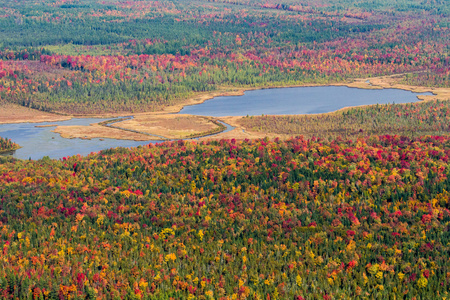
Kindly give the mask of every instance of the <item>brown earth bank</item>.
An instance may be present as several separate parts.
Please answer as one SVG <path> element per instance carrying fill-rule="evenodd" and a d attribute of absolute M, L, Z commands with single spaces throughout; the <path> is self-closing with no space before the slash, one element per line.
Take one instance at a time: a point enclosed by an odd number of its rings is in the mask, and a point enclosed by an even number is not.
<path fill-rule="evenodd" d="M 181 139 L 196 136 L 203 136 L 220 130 L 220 127 L 212 121 L 212 118 L 180 114 L 162 114 L 160 115 L 137 115 L 132 119 L 115 124 L 114 123 L 115 128 L 119 128 L 137 131 L 155 135 L 162 136 L 168 139 Z"/>
<path fill-rule="evenodd" d="M 343 85 L 350 87 L 360 88 L 367 89 L 399 89 L 409 91 L 416 93 L 430 92 L 434 95 L 419 95 L 418 99 L 425 101 L 440 100 L 450 100 L 450 88 L 439 88 L 431 87 L 415 86 L 411 86 L 399 83 L 405 74 L 398 74 L 394 75 L 361 79 L 357 79 L 352 82 L 348 84 L 338 84 Z"/>
<path fill-rule="evenodd" d="M 143 140 L 185 139 L 220 132 L 221 127 L 215 123 L 213 119 L 207 117 L 178 114 L 162 114 L 160 115 L 139 115 L 132 119 L 129 119 L 106 126 L 100 123 L 95 123 L 88 126 L 59 126 L 55 128 L 54 132 L 58 133 L 65 138 L 81 138 L 85 139 L 96 138 L 106 138 L 134 140 L 138 141 Z"/>
<path fill-rule="evenodd" d="M 156 138 L 146 135 L 122 130 L 99 125 L 100 124 L 92 124 L 89 126 L 58 126 L 52 131 L 60 134 L 64 138 L 80 138 L 84 139 L 101 138 L 121 139 L 126 140 L 144 141 L 149 140 L 156 140 Z"/>
<path fill-rule="evenodd" d="M 184 106 L 198 104 L 218 96 L 234 96 L 243 95 L 244 91 L 269 88 L 281 88 L 287 86 L 272 86 L 270 87 L 248 87 L 244 88 L 224 87 L 214 92 L 200 93 L 176 105 L 166 107 L 160 112 L 144 112 L 134 114 L 134 119 L 126 120 L 114 124 L 112 128 L 96 124 L 89 126 L 58 126 L 55 131 L 68 138 L 108 138 L 132 140 L 138 140 L 179 139 L 207 135 L 219 131 L 214 121 L 216 119 L 189 115 L 176 115 Z M 426 96 L 422 95 L 417 98 L 424 101 L 437 100 L 450 100 L 450 88 L 440 88 L 413 86 L 404 85 L 399 82 L 405 74 L 397 74 L 395 75 L 357 79 L 351 81 L 328 85 L 337 86 L 345 86 L 357 88 L 370 89 L 396 88 L 416 92 L 430 92 L 434 95 Z M 0 105 L 0 123 L 13 123 L 55 121 L 66 120 L 76 116 L 65 116 L 43 112 L 11 104 Z M 241 117 L 222 117 L 217 119 L 236 127 L 234 130 L 207 137 L 216 139 L 225 138 L 235 138 L 239 139 L 252 138 L 275 137 L 274 133 L 263 133 L 251 132 L 242 127 L 238 121 Z M 104 115 L 87 115 L 75 117 L 99 117 L 104 118 L 122 116 L 121 114 L 106 114 Z M 324 86 L 317 83 L 317 85 L 301 85 L 304 86 Z"/>
<path fill-rule="evenodd" d="M 37 125 L 34 127 L 39 128 L 54 127 L 59 126 L 56 124 L 49 124 L 47 125 Z"/>
<path fill-rule="evenodd" d="M 32 109 L 14 104 L 0 104 L 0 124 L 11 123 L 27 123 L 52 122 L 59 121 L 68 120 L 72 118 L 71 116 L 65 116 L 44 112 Z"/>

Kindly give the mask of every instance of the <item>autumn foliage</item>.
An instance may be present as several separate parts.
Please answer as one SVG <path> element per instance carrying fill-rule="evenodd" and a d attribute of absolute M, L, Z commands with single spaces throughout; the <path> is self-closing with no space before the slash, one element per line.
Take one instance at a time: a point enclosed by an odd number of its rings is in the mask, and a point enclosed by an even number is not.
<path fill-rule="evenodd" d="M 340 137 L 350 139 L 375 135 L 395 134 L 412 137 L 427 135 L 439 135 L 450 134 L 450 101 L 427 101 L 405 104 L 392 104 L 350 108 L 345 110 L 329 114 L 309 115 L 261 116 L 248 116 L 241 119 L 237 122 L 249 131 L 292 136 L 301 134 L 308 138 L 319 137 L 326 139 L 330 138 L 334 139 Z"/>
<path fill-rule="evenodd" d="M 363 3 L 357 5 L 329 3 L 316 3 L 244 1 L 163 2 L 151 1 L 99 2 L 91 3 L 65 1 L 40 4 L 31 2 L 10 4 L 13 8 L 41 12 L 41 20 L 32 14 L 8 14 L 0 19 L 0 26 L 5 25 L 4 48 L 0 48 L 0 99 L 41 110 L 73 114 L 116 112 L 156 111 L 201 92 L 216 90 L 224 86 L 249 87 L 285 86 L 345 82 L 352 79 L 395 74 L 403 74 L 402 82 L 407 84 L 440 87 L 449 87 L 448 14 L 443 6 L 423 4 L 405 9 L 399 3 L 376 7 Z M 29 26 L 17 28 L 14 24 L 20 21 L 28 21 Z M 45 31 L 48 35 L 36 36 L 31 30 Z M 389 13 L 390 5 L 394 6 L 397 15 Z M 46 14 L 49 10 L 53 11 L 53 18 Z M 28 33 L 30 39 L 22 40 Z"/>
<path fill-rule="evenodd" d="M 335 114 L 311 116 L 271 116 L 242 118 L 239 123 L 250 130 L 297 136 L 286 139 L 195 141 L 175 141 L 129 149 L 119 148 L 56 160 L 46 158 L 36 161 L 0 157 L 0 298 L 7 299 L 395 299 L 447 299 L 450 285 L 449 237 L 450 207 L 450 168 L 449 105 L 445 102 L 427 102 L 402 105 L 384 105 L 349 109 Z M 404 84 L 449 88 L 450 9 L 446 1 L 220 0 L 148 1 L 84 0 L 0 1 L 0 104 L 13 103 L 36 109 L 67 114 L 118 113 L 156 111 L 202 93 L 227 88 L 338 84 L 360 78 L 397 74 Z M 0 137 L 0 151 L 18 147 L 12 142 Z"/>
<path fill-rule="evenodd" d="M 17 149 L 20 146 L 18 145 L 10 140 L 11 139 L 8 139 L 0 137 L 0 152 L 1 152 L 9 151 Z"/>
<path fill-rule="evenodd" d="M 450 141 L 448 137 L 430 137 L 411 138 L 386 135 L 352 141 L 341 139 L 331 140 L 294 138 L 286 141 L 275 140 L 190 142 L 170 142 L 131 149 L 113 149 L 83 157 L 77 156 L 56 160 L 23 161 L 3 159 L 0 167 L 1 197 L 0 226 L 3 267 L 0 271 L 0 292 L 3 298 L 38 299 L 136 299 L 173 298 L 226 299 L 263 297 L 293 299 L 321 297 L 406 297 L 419 296 L 428 298 L 447 293 L 450 268 L 447 257 L 441 254 L 448 252 L 449 193 L 449 169 Z"/>

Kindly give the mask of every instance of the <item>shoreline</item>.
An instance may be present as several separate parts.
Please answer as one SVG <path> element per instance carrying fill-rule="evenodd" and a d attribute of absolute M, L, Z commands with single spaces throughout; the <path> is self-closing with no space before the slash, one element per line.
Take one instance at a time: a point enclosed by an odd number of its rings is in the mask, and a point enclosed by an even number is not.
<path fill-rule="evenodd" d="M 93 123 L 88 125 L 74 125 L 70 126 L 60 125 L 55 128 L 52 132 L 58 133 L 64 138 L 80 138 L 84 139 L 101 138 L 108 138 L 139 141 L 162 141 L 199 138 L 212 135 L 219 134 L 227 129 L 227 126 L 220 123 L 216 118 L 204 116 L 198 116 L 182 114 L 160 114 L 158 115 L 139 115 L 135 117 L 121 118 L 115 118 L 97 123 Z"/>
<path fill-rule="evenodd" d="M 154 115 L 175 114 L 180 112 L 184 107 L 201 104 L 216 97 L 241 96 L 248 91 L 272 89 L 312 87 L 320 87 L 343 86 L 350 88 L 365 89 L 369 90 L 374 89 L 396 89 L 418 93 L 430 92 L 434 95 L 420 95 L 416 97 L 421 101 L 437 100 L 426 98 L 449 97 L 448 99 L 438 99 L 441 100 L 450 100 L 450 88 L 429 87 L 419 86 L 412 86 L 396 83 L 392 83 L 388 81 L 380 81 L 394 78 L 410 73 L 402 73 L 375 77 L 359 78 L 355 79 L 351 82 L 347 82 L 323 84 L 318 84 L 280 85 L 276 85 L 253 87 L 242 87 L 224 86 L 215 91 L 207 92 L 201 92 L 183 100 L 180 103 L 164 107 L 162 110 L 151 112 L 139 112 L 135 113 L 125 112 L 98 114 L 74 115 L 64 114 L 57 112 L 44 112 L 14 104 L 7 104 L 7 105 L 22 108 L 53 117 L 54 121 L 58 121 L 69 120 L 75 118 L 113 118 L 144 115 Z M 39 120 L 15 121 L 13 119 L 6 121 L 2 120 L 9 118 L 0 116 L 0 124 L 29 123 L 52 122 Z M 323 114 L 332 113 L 331 111 Z M 42 126 L 51 126 L 49 125 L 39 125 Z M 359 106 L 350 106 L 353 107 L 361 107 Z"/>
<path fill-rule="evenodd" d="M 162 110 L 154 112 L 143 112 L 131 114 L 135 118 L 152 118 L 165 117 L 178 114 L 184 107 L 200 104 L 217 97 L 232 96 L 242 96 L 248 91 L 287 88 L 310 87 L 345 86 L 349 88 L 368 89 L 398 89 L 415 93 L 420 93 L 429 92 L 433 95 L 417 95 L 418 101 L 450 100 L 450 88 L 425 87 L 421 86 L 409 86 L 399 83 L 397 79 L 408 73 L 397 74 L 375 77 L 353 79 L 353 81 L 347 82 L 324 84 L 308 84 L 281 86 L 276 85 L 253 87 L 240 87 L 224 86 L 215 91 L 209 92 L 205 92 L 194 95 L 173 105 L 165 107 Z M 68 120 L 75 118 L 116 118 L 130 116 L 129 112 L 127 113 L 111 113 L 87 115 L 64 115 L 57 113 L 51 113 L 43 112 L 12 104 L 6 104 L 7 113 L 0 114 L 0 124 L 27 123 L 54 122 Z M 146 132 L 146 138 L 134 136 L 130 136 L 131 131 L 136 134 L 145 132 L 136 130 L 141 125 L 135 124 L 136 128 L 122 128 L 119 124 L 129 119 L 125 119 L 113 123 L 117 126 L 105 126 L 101 122 L 83 126 L 85 136 L 83 138 L 87 139 L 101 137 L 97 134 L 89 134 L 89 128 L 100 126 L 104 128 L 101 138 L 110 138 L 139 141 L 142 140 L 151 140 L 150 136 L 152 135 L 157 139 L 154 133 Z M 201 132 L 194 134 L 196 138 L 223 138 L 226 136 L 230 136 L 234 133 L 238 136 L 244 136 L 247 138 L 258 137 L 262 135 L 245 131 L 247 130 L 237 124 L 236 120 L 246 116 L 208 117 L 211 121 L 221 121 L 236 128 L 223 135 L 223 131 L 218 132 L 213 136 Z M 362 105 L 358 106 L 350 106 L 339 109 L 335 111 L 317 114 L 304 114 L 307 115 L 321 115 L 334 114 L 355 107 L 366 107 L 371 105 Z M 78 133 L 70 134 L 67 131 L 63 133 L 56 130 L 63 138 L 73 138 L 80 137 Z M 40 127 L 50 127 L 57 124 L 51 124 L 49 125 L 36 125 Z M 188 115 L 194 119 L 198 116 Z M 170 128 L 166 128 L 166 132 L 170 132 Z M 106 129 L 115 130 L 115 133 Z M 188 139 L 192 137 L 179 137 Z M 58 129 L 65 126 L 57 126 Z M 76 131 L 80 128 L 72 128 Z M 155 134 L 157 135 L 164 136 L 163 134 Z M 170 139 L 169 135 L 165 138 Z M 229 119 L 232 123 L 227 122 Z M 266 132 L 266 136 L 270 134 Z"/>
<path fill-rule="evenodd" d="M 19 146 L 17 147 L 16 147 L 12 149 L 8 149 L 0 150 L 0 155 L 2 155 L 10 153 L 15 153 L 13 152 L 23 147 Z"/>

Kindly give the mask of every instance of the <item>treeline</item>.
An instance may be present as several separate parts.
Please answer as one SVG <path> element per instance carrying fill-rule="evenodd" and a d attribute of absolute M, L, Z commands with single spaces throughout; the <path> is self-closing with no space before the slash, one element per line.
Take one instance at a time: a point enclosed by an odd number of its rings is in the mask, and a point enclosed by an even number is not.
<path fill-rule="evenodd" d="M 43 55 L 50 55 L 54 54 L 50 51 L 44 48 L 24 47 L 14 47 L 10 48 L 0 49 L 0 60 L 40 60 L 42 54 Z"/>

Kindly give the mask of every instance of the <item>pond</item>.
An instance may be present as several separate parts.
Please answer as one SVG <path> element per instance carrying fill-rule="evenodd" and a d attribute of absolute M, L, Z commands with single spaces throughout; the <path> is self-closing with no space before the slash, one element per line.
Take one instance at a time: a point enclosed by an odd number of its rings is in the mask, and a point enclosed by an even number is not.
<path fill-rule="evenodd" d="M 303 87 L 267 89 L 248 91 L 241 96 L 229 96 L 217 97 L 200 104 L 184 107 L 179 113 L 186 114 L 221 117 L 219 116 L 272 115 L 295 114 L 312 114 L 332 112 L 346 107 L 353 106 L 395 103 L 406 103 L 419 101 L 417 95 L 432 95 L 432 93 L 415 93 L 408 91 L 396 89 L 364 89 L 352 88 L 341 86 L 323 86 L 321 87 Z"/>

